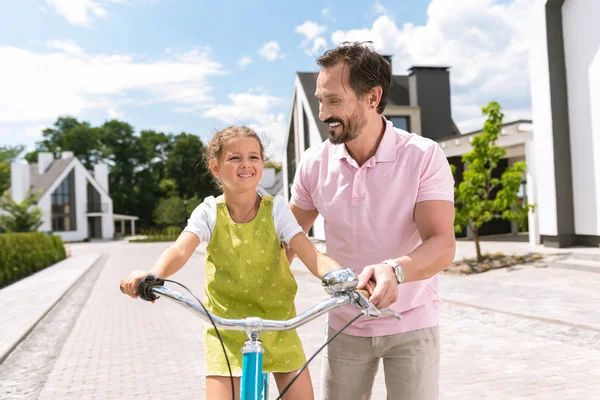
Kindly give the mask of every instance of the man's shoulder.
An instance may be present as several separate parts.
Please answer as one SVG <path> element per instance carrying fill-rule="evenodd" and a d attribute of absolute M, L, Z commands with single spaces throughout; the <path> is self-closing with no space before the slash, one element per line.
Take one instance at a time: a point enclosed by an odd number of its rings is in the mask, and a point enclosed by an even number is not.
<path fill-rule="evenodd" d="M 408 132 L 397 128 L 393 128 L 397 139 L 397 147 L 416 156 L 420 154 L 422 156 L 431 155 L 435 148 L 439 146 L 437 142 L 429 138 L 413 133 Z"/>

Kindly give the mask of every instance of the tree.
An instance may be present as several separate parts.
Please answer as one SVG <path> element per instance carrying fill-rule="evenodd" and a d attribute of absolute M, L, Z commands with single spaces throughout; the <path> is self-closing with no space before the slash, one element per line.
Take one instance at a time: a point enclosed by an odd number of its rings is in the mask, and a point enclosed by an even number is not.
<path fill-rule="evenodd" d="M 184 198 L 188 198 L 195 196 L 202 198 L 212 195 L 217 195 L 219 192 L 213 181 L 211 174 L 203 161 L 204 145 L 198 136 L 186 133 L 181 133 L 175 137 L 172 147 L 168 155 L 166 166 L 167 177 L 175 181 L 177 188 L 179 197 Z"/>
<path fill-rule="evenodd" d="M 484 224 L 494 219 L 506 219 L 512 221 L 522 221 L 535 206 L 524 202 L 517 195 L 522 182 L 522 178 L 526 168 L 526 163 L 521 161 L 517 162 L 505 170 L 499 178 L 494 178 L 492 174 L 499 162 L 505 156 L 505 149 L 495 144 L 502 127 L 502 122 L 504 115 L 499 104 L 495 102 L 491 102 L 481 110 L 487 116 L 482 134 L 475 136 L 472 141 L 472 150 L 461 158 L 463 162 L 468 164 L 463 174 L 463 180 L 455 190 L 456 215 L 455 220 L 455 230 L 459 232 L 468 227 L 473 233 L 478 262 L 483 261 L 479 240 L 479 228 Z"/>
<path fill-rule="evenodd" d="M 177 196 L 172 196 L 172 197 L 160 199 L 160 200 L 154 212 L 155 222 L 163 226 L 181 226 L 185 225 L 187 220 L 193 211 L 201 202 L 196 195 L 188 199 L 183 199 Z"/>
<path fill-rule="evenodd" d="M 28 162 L 32 163 L 36 162 L 38 152 L 52 152 L 55 158 L 60 157 L 62 151 L 71 151 L 82 163 L 88 170 L 92 170 L 94 165 L 103 157 L 100 140 L 101 136 L 101 128 L 93 127 L 87 122 L 80 122 L 76 119 L 71 117 L 59 117 L 52 128 L 43 129 L 43 140 L 37 143 L 35 151 L 28 153 L 25 157 Z"/>
<path fill-rule="evenodd" d="M 24 146 L 20 145 L 16 146 L 0 146 L 0 196 L 10 187 L 11 183 L 11 177 L 10 173 L 11 169 L 11 165 L 16 159 L 24 150 Z"/>
<path fill-rule="evenodd" d="M 204 146 L 198 136 L 185 133 L 175 136 L 151 130 L 142 130 L 139 135 L 134 132 L 134 128 L 126 122 L 115 120 L 107 121 L 102 126 L 93 127 L 87 122 L 70 117 L 59 117 L 52 127 L 43 131 L 43 139 L 36 144 L 36 150 L 25 155 L 28 162 L 35 163 L 39 152 L 51 152 L 55 157 L 59 157 L 63 151 L 72 151 L 82 162 L 88 170 L 92 170 L 95 164 L 101 161 L 109 165 L 109 189 L 115 213 L 140 216 L 140 226 L 152 225 L 154 212 L 161 198 L 168 198 L 175 195 L 183 199 L 190 199 L 194 196 L 201 198 L 219 193 L 208 170 L 202 161 Z"/>
<path fill-rule="evenodd" d="M 0 228 L 8 232 L 35 232 L 42 224 L 42 211 L 35 205 L 39 195 L 32 195 L 29 192 L 24 200 L 20 203 L 15 202 L 7 192 L 0 199 L 0 208 L 8 213 L 0 216 Z"/>

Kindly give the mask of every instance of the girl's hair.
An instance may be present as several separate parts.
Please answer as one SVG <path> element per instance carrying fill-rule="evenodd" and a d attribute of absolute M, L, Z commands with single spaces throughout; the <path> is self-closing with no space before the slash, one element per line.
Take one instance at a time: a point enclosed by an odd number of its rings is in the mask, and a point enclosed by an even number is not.
<path fill-rule="evenodd" d="M 244 137 L 250 137 L 256 139 L 260 147 L 261 159 L 265 162 L 265 152 L 263 144 L 258 134 L 251 128 L 244 126 L 230 126 L 220 131 L 216 132 L 209 142 L 206 148 L 206 161 L 207 167 L 211 160 L 217 164 L 222 154 L 225 146 L 228 140 Z M 220 182 L 215 178 L 216 184 L 222 189 Z"/>

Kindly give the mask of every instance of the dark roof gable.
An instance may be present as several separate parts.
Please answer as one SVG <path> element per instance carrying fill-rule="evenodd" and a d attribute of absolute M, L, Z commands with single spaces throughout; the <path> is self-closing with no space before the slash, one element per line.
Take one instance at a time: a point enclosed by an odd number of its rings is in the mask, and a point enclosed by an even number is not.
<path fill-rule="evenodd" d="M 43 174 L 39 174 L 38 169 L 38 164 L 29 164 L 30 180 L 30 185 L 32 193 L 37 193 L 40 189 L 42 194 L 46 192 L 51 185 L 56 181 L 60 175 L 69 165 L 75 158 L 69 158 L 65 159 L 55 159 L 46 170 Z"/>

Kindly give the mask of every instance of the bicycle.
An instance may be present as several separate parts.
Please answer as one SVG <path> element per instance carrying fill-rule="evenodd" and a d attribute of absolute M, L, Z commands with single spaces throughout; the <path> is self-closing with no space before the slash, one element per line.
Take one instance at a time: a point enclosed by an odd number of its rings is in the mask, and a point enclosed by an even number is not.
<path fill-rule="evenodd" d="M 322 280 L 323 288 L 331 297 L 291 319 L 282 321 L 264 319 L 256 317 L 249 317 L 245 319 L 228 319 L 217 316 L 207 311 L 201 301 L 186 287 L 178 282 L 149 275 L 138 284 L 138 297 L 147 301 L 155 301 L 162 295 L 196 312 L 204 321 L 209 322 L 214 326 L 220 340 L 217 327 L 228 330 L 244 330 L 249 337 L 242 348 L 242 373 L 240 387 L 240 400 L 268 400 L 268 374 L 262 371 L 263 349 L 259 336 L 261 332 L 290 330 L 295 329 L 331 310 L 347 304 L 355 304 L 361 311 L 355 318 L 350 321 L 328 341 L 319 348 L 281 392 L 278 399 L 282 397 L 300 374 L 316 356 L 323 349 L 341 332 L 360 317 L 365 316 L 376 318 L 386 315 L 391 315 L 402 321 L 402 316 L 389 308 L 378 310 L 369 300 L 365 291 L 357 290 L 358 277 L 351 269 L 339 269 L 326 274 Z M 165 281 L 176 284 L 187 290 L 198 303 L 179 293 L 164 286 Z M 233 378 L 230 374 L 233 394 Z"/>

